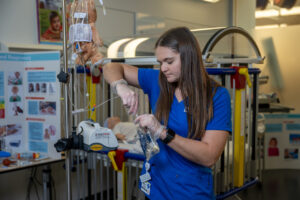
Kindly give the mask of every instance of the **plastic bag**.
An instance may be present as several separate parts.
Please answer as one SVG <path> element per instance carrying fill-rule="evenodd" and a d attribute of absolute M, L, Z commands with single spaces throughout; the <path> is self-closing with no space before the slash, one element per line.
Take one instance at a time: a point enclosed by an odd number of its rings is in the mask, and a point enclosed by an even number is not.
<path fill-rule="evenodd" d="M 143 130 L 142 128 L 138 127 L 137 133 L 138 133 L 139 138 L 141 146 L 142 149 L 146 158 L 146 161 L 149 161 L 152 157 L 158 153 L 159 153 L 160 149 L 156 141 L 153 137 L 149 132 Z"/>

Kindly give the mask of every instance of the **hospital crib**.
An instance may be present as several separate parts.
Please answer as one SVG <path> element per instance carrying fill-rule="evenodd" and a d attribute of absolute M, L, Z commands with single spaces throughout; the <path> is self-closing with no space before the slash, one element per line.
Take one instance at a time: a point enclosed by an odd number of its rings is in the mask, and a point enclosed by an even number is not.
<path fill-rule="evenodd" d="M 257 154 L 259 148 L 261 148 L 256 133 L 257 96 L 258 90 L 257 86 L 260 70 L 254 68 L 236 67 L 222 67 L 218 68 L 206 68 L 208 73 L 216 80 L 229 90 L 231 96 L 233 131 L 230 135 L 223 153 L 220 159 L 212 168 L 214 180 L 214 188 L 217 199 L 223 199 L 258 182 L 261 174 L 260 159 Z M 87 197 L 91 199 L 144 199 L 144 195 L 138 188 L 138 181 L 144 158 L 141 154 L 132 153 L 129 147 L 129 151 L 101 152 L 99 153 L 76 150 L 71 150 L 71 169 L 74 170 L 72 179 L 73 199 L 83 199 Z M 112 99 L 104 105 L 94 110 L 100 125 L 103 125 L 103 121 L 110 116 L 120 116 L 123 121 L 132 121 L 131 117 L 128 116 L 122 105 L 121 100 L 112 94 L 108 85 L 101 79 L 101 84 L 97 84 L 94 89 L 102 92 L 97 97 L 98 103 L 103 102 L 107 99 Z M 89 104 L 90 98 L 86 98 L 86 92 L 92 93 L 91 79 L 85 74 L 89 74 L 89 69 L 77 69 L 77 73 L 73 73 L 72 85 L 69 98 L 74 100 L 73 107 L 80 107 L 84 105 Z M 237 74 L 240 69 L 247 69 L 247 74 L 248 78 L 242 78 L 242 81 L 248 82 L 252 87 L 245 84 L 240 99 L 235 98 L 237 95 L 236 82 L 241 80 L 232 78 Z M 140 104 L 138 112 L 141 114 L 150 112 L 149 103 L 147 98 L 140 89 L 135 89 L 139 96 L 139 100 Z M 236 157 L 235 152 L 242 150 L 237 148 L 234 134 L 243 134 L 243 144 L 244 155 Z M 87 118 L 91 113 L 73 114 L 74 127 L 79 122 Z M 90 82 L 85 87 L 76 87 L 80 85 L 75 81 L 81 81 Z M 144 65 L 139 61 L 139 67 L 149 67 L 149 65 Z M 236 123 L 241 123 L 239 131 L 235 127 Z M 239 111 L 240 121 L 234 118 Z M 130 59 L 125 61 L 125 63 L 134 64 Z M 242 107 L 237 109 L 236 104 L 238 104 Z M 116 164 L 114 160 L 118 160 Z"/>

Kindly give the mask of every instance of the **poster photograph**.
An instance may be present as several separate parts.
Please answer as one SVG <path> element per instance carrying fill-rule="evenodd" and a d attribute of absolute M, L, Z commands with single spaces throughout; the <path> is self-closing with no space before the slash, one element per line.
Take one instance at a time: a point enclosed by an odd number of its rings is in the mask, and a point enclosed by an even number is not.
<path fill-rule="evenodd" d="M 271 137 L 273 138 L 270 138 L 268 145 L 268 156 L 279 156 L 279 154 L 278 141 L 276 137 Z"/>
<path fill-rule="evenodd" d="M 300 151 L 296 148 L 285 148 L 284 151 L 284 159 L 298 159 L 298 151 Z"/>
<path fill-rule="evenodd" d="M 63 37 L 62 30 L 62 1 L 60 0 L 37 0 L 38 25 L 39 34 L 39 42 L 42 44 L 52 44 L 57 45 L 62 44 Z"/>
<path fill-rule="evenodd" d="M 295 145 L 300 145 L 300 134 L 298 133 L 291 133 L 289 136 L 289 140 L 290 144 Z"/>

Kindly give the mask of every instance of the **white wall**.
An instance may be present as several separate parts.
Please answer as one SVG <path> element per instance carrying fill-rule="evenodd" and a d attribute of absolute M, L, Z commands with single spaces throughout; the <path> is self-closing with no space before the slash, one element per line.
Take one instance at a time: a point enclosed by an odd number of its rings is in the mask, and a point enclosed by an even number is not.
<path fill-rule="evenodd" d="M 198 27 L 225 26 L 229 25 L 229 18 L 228 14 L 229 6 L 229 0 L 222 0 L 221 2 L 214 4 L 207 3 L 196 0 L 145 0 L 103 0 L 107 9 L 107 15 L 103 16 L 99 1 L 95 1 L 97 6 L 98 14 L 97 28 L 104 41 L 106 37 L 116 37 L 135 33 L 134 32 L 134 13 L 139 12 L 161 17 L 174 21 L 178 20 L 178 23 L 186 24 L 191 26 Z M 0 5 L 0 41 L 9 43 L 38 44 L 36 9 L 36 0 L 24 0 L 20 1 L 16 0 L 1 0 Z"/>
<path fill-rule="evenodd" d="M 299 90 L 300 66 L 299 62 L 300 50 L 300 39 L 299 41 L 300 26 L 287 26 L 289 27 L 271 29 L 255 30 L 255 36 L 256 40 L 259 46 L 262 51 L 262 55 L 266 55 L 270 52 L 275 52 L 277 56 L 279 70 L 276 72 L 274 71 L 276 66 L 268 65 L 268 56 L 264 65 L 257 67 L 260 67 L 262 71 L 261 75 L 268 75 L 277 74 L 278 78 L 275 76 L 270 76 L 270 80 L 268 84 L 260 86 L 260 92 L 270 93 L 275 92 L 278 94 L 281 104 L 290 107 L 295 108 L 294 113 L 300 113 L 300 97 Z M 272 38 L 275 49 L 266 48 L 263 44 L 263 40 L 267 38 Z M 281 77 L 282 81 L 282 89 L 278 85 Z"/>
<path fill-rule="evenodd" d="M 25 0 L 21 1 L 15 0 L 1 0 L 0 3 L 0 41 L 3 42 L 18 43 L 22 43 L 37 44 L 38 42 L 37 24 L 36 11 L 36 0 Z"/>
<path fill-rule="evenodd" d="M 233 0 L 233 12 L 235 13 L 233 21 L 233 25 L 241 27 L 248 31 L 252 36 L 255 25 L 255 16 L 254 18 L 256 6 L 256 1 L 249 1 Z"/>

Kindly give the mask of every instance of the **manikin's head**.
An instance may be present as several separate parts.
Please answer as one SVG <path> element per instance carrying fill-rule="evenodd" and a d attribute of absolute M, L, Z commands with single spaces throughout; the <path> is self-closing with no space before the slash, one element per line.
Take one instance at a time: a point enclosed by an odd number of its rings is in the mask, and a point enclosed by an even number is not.
<path fill-rule="evenodd" d="M 111 117 L 107 119 L 107 128 L 112 129 L 116 126 L 115 125 L 119 123 L 120 122 L 121 122 L 120 118 L 118 117 Z"/>
<path fill-rule="evenodd" d="M 58 13 L 54 11 L 53 10 L 50 14 L 49 18 L 51 29 L 52 27 L 52 30 L 56 31 L 60 31 L 61 25 L 60 19 Z"/>

